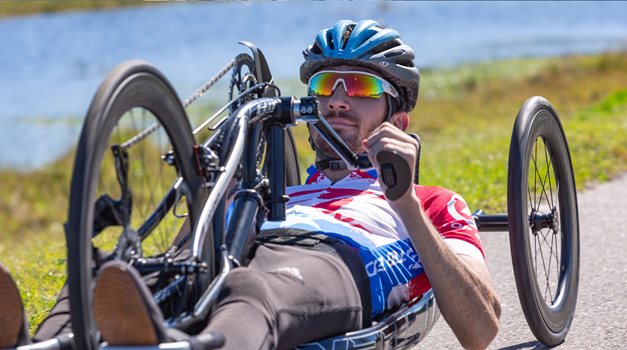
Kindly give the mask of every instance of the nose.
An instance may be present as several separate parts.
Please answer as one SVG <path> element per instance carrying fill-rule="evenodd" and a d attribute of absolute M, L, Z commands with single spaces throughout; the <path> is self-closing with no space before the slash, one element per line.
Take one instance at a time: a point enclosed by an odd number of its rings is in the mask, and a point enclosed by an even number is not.
<path fill-rule="evenodd" d="M 338 84 L 335 89 L 333 93 L 329 98 L 327 102 L 327 107 L 329 111 L 343 111 L 345 112 L 350 110 L 350 105 L 348 101 L 348 96 L 346 92 L 343 84 Z"/>

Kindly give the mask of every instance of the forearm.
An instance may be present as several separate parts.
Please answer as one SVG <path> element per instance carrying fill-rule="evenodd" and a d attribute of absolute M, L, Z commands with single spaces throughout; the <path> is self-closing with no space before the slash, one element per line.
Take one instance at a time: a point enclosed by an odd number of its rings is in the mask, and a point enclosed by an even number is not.
<path fill-rule="evenodd" d="M 417 197 L 413 194 L 403 198 L 393 205 L 403 222 L 423 265 L 432 287 L 442 314 L 462 345 L 467 348 L 485 348 L 495 336 L 498 330 L 498 319 L 500 315 L 500 306 L 496 296 L 491 286 L 488 274 L 481 262 L 474 263 L 475 258 L 464 259 L 450 250 L 424 213 Z"/>

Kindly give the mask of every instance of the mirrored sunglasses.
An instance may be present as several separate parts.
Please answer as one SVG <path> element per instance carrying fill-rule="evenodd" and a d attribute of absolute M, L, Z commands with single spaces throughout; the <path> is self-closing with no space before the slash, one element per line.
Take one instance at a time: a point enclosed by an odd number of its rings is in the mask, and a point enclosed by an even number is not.
<path fill-rule="evenodd" d="M 380 98 L 385 92 L 395 98 L 398 97 L 398 93 L 394 87 L 387 81 L 382 78 L 370 73 L 361 71 L 341 71 L 323 70 L 315 74 L 309 79 L 308 86 L 308 91 L 309 95 L 318 96 L 331 96 L 339 84 L 342 84 L 348 96 L 357 97 Z"/>

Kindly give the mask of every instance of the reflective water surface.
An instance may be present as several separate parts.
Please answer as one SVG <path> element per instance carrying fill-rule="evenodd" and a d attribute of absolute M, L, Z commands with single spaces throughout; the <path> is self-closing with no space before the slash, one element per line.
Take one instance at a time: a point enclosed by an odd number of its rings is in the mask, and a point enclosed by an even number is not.
<path fill-rule="evenodd" d="M 358 19 L 372 18 L 398 29 L 409 44 L 416 49 L 418 64 L 422 67 L 434 67 L 466 62 L 526 56 L 547 56 L 571 53 L 589 53 L 627 47 L 627 3 L 569 2 L 547 3 L 540 2 L 418 3 L 359 2 L 325 3 L 298 2 L 294 3 L 210 3 L 170 4 L 138 8 L 42 15 L 0 20 L 0 167 L 35 168 L 55 159 L 76 144 L 82 119 L 98 86 L 108 72 L 118 63 L 131 58 L 141 58 L 154 64 L 170 79 L 183 99 L 245 48 L 236 43 L 241 40 L 251 41 L 264 51 L 274 75 L 280 80 L 296 80 L 303 49 L 313 41 L 316 32 L 342 18 Z M 304 90 L 284 88 L 284 94 L 302 94 Z"/>

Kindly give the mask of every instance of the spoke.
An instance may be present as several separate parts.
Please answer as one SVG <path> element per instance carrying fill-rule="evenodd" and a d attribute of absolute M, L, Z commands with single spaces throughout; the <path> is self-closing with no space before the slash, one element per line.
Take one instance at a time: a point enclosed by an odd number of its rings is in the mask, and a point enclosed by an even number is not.
<path fill-rule="evenodd" d="M 537 165 L 537 142 L 536 140 L 535 149 L 535 155 L 532 155 L 532 158 L 534 166 L 534 210 L 539 211 L 542 200 L 543 194 L 546 198 L 545 186 L 545 182 L 542 181 L 543 176 L 541 175 Z M 536 196 L 538 194 L 537 181 L 535 180 L 539 180 L 541 187 L 540 196 L 539 200 Z M 546 176 L 545 179 L 546 181 Z"/>
<path fill-rule="evenodd" d="M 548 241 L 547 242 L 547 238 L 548 234 L 545 235 L 542 231 L 541 229 L 539 232 L 539 233 L 542 237 L 543 239 L 543 243 L 546 243 L 547 246 L 550 247 L 550 245 Z"/>
<path fill-rule="evenodd" d="M 156 193 L 159 199 L 163 198 L 164 189 L 163 191 L 164 177 L 162 164 L 160 158 L 156 158 L 152 161 L 156 161 L 158 166 L 156 183 L 154 185 L 154 190 L 150 193 Z M 159 233 L 157 237 L 160 241 L 158 244 L 158 249 L 161 250 L 165 249 L 164 243 L 166 238 L 165 237 L 167 234 L 167 227 L 162 227 L 165 225 L 159 225 Z M 162 132 L 156 132 L 156 147 L 157 155 L 161 155 L 164 148 L 163 145 Z M 151 203 L 151 211 L 154 211 L 158 204 L 158 201 L 156 201 Z"/>
<path fill-rule="evenodd" d="M 551 281 L 550 277 L 551 265 L 553 258 L 553 248 L 554 238 L 555 240 L 554 233 L 553 235 L 550 229 L 549 232 L 550 236 L 551 234 L 551 241 L 549 255 L 549 261 L 547 273 L 547 285 L 551 286 L 550 285 L 550 281 Z M 550 296 L 551 304 L 552 302 L 554 297 L 549 288 Z"/>
<path fill-rule="evenodd" d="M 551 201 L 550 199 L 550 205 L 551 207 L 555 207 L 553 194 L 552 185 L 551 174 L 552 170 L 552 166 L 551 162 L 550 155 L 548 152 L 548 148 L 546 142 L 545 145 L 545 155 L 547 170 L 548 181 Z"/>
<path fill-rule="evenodd" d="M 546 278 L 547 272 L 547 267 L 544 256 L 542 248 L 542 244 L 540 242 L 540 255 L 542 262 L 544 272 Z M 548 279 L 547 281 L 547 288 L 545 288 L 545 302 L 546 300 L 546 290 L 548 287 Z M 539 239 L 537 236 L 536 237 L 536 239 Z M 539 232 L 541 232 L 540 230 Z"/>
<path fill-rule="evenodd" d="M 540 237 L 536 235 L 534 240 L 535 252 L 536 268 L 535 272 L 536 276 L 536 280 L 538 284 L 539 289 L 540 287 L 540 271 L 538 268 L 538 262 L 537 264 L 538 258 L 537 260 L 538 255 L 540 256 L 543 264 L 544 264 L 542 251 L 541 246 L 542 245 L 539 241 Z M 546 285 L 543 292 L 543 298 L 546 303 Z M 540 252 L 539 254 L 537 253 Z"/>
<path fill-rule="evenodd" d="M 144 207 L 143 203 L 144 193 L 144 189 L 146 186 L 146 180 L 147 182 L 146 176 L 140 176 L 139 183 L 139 190 L 140 188 L 139 194 L 136 198 L 142 201 L 135 206 L 138 210 L 138 214 L 139 214 L 141 218 L 144 214 Z M 139 166 L 142 167 L 145 163 L 145 159 L 143 149 L 145 146 L 145 142 L 141 142 L 137 148 L 135 148 L 138 153 L 140 163 Z M 133 114 L 132 122 L 133 120 L 133 130 L 142 130 L 136 126 L 136 119 Z M 139 117 L 143 117 L 144 109 L 141 112 L 142 115 Z M 138 170 L 141 171 L 141 169 Z"/>
<path fill-rule="evenodd" d="M 544 232 L 540 231 L 541 234 L 543 239 L 543 243 L 541 244 L 541 248 L 545 243 L 549 250 L 549 259 L 548 266 L 545 266 L 545 274 L 547 285 L 548 290 L 550 295 L 552 296 L 550 285 L 550 273 L 551 269 L 550 269 L 552 257 L 552 243 L 553 237 L 551 237 L 551 242 L 550 244 L 547 240 L 547 236 L 550 235 L 552 236 L 551 232 L 546 232 L 546 235 Z"/>
<path fill-rule="evenodd" d="M 545 174 L 543 182 L 542 177 L 543 177 L 540 173 L 536 163 L 537 159 L 537 157 L 534 161 L 535 174 L 536 176 L 535 178 L 539 180 L 541 187 L 540 198 L 537 204 L 536 210 L 539 211 L 543 195 L 547 200 L 547 205 L 549 201 L 548 197 L 546 194 L 546 187 L 545 185 L 547 177 Z"/>
<path fill-rule="evenodd" d="M 536 163 L 537 155 L 537 139 L 534 145 L 534 153 L 532 154 L 532 158 L 534 166 L 534 195 L 533 208 L 537 210 L 536 206 L 537 200 L 536 202 L 537 188 L 537 162 Z"/>
<path fill-rule="evenodd" d="M 541 197 L 540 201 L 542 201 L 542 194 L 546 200 L 548 206 L 552 208 L 552 197 L 550 200 L 546 191 L 546 185 L 550 180 L 550 168 L 547 167 L 546 172 L 544 178 L 544 182 L 541 178 L 540 181 L 542 186 Z M 546 149 L 546 144 L 545 146 L 545 151 Z M 537 175 L 541 176 L 539 173 Z M 550 187 L 550 182 L 549 185 Z"/>
<path fill-rule="evenodd" d="M 538 240 L 537 235 L 534 240 L 534 253 L 535 268 L 536 274 L 537 276 L 538 266 L 538 262 L 537 258 L 538 254 Z"/>
<path fill-rule="evenodd" d="M 142 178 L 146 179 L 146 189 L 148 197 L 147 201 L 144 201 L 144 212 L 141 217 L 143 221 L 147 214 L 152 212 L 157 205 L 158 200 L 155 197 L 155 193 L 157 189 L 157 183 L 159 179 L 154 177 L 158 175 L 157 173 L 153 174 L 146 157 L 150 155 L 145 154 L 151 152 L 152 148 L 149 146 L 159 147 L 159 144 L 154 145 L 150 144 L 152 140 L 148 139 L 143 144 L 142 160 L 143 174 Z M 143 125 L 147 125 L 147 117 L 148 111 L 143 110 L 142 118 Z M 161 236 L 163 231 L 163 226 L 157 225 L 157 238 Z"/>

